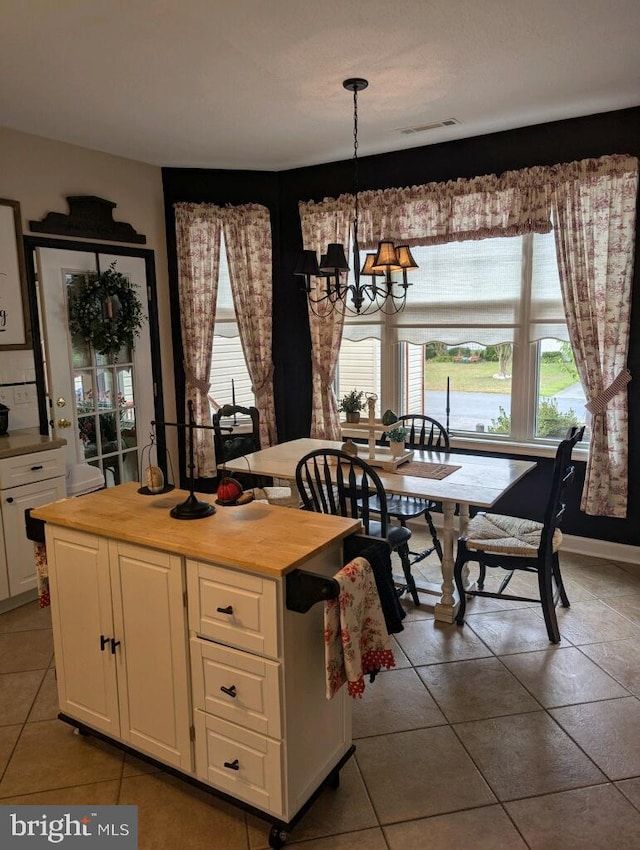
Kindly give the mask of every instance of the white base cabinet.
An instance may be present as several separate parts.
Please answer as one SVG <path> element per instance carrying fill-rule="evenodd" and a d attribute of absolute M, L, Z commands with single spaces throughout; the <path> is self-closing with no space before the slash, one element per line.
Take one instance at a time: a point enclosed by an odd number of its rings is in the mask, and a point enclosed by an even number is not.
<path fill-rule="evenodd" d="M 35 508 L 64 498 L 66 494 L 64 449 L 53 449 L 0 459 L 0 502 L 1 506 L 0 563 L 0 601 L 34 590 L 37 585 L 33 542 L 26 537 L 24 511 L 29 508 Z"/>
<path fill-rule="evenodd" d="M 168 764 L 187 771 L 192 769 L 190 708 L 182 569 L 181 557 L 76 531 L 47 526 L 47 554 L 50 572 L 53 624 L 59 703 L 63 713 Z"/>

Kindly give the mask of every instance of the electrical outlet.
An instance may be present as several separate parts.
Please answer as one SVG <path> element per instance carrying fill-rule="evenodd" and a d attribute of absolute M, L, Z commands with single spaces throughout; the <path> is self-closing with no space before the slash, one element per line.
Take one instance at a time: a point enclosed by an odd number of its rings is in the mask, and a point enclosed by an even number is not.
<path fill-rule="evenodd" d="M 29 404 L 29 386 L 15 386 L 13 390 L 14 405 Z"/>

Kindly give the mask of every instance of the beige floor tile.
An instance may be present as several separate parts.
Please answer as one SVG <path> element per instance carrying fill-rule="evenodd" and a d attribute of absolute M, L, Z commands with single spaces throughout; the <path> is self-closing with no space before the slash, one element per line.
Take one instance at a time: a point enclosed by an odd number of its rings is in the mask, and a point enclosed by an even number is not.
<path fill-rule="evenodd" d="M 403 595 L 400 600 L 402 606 L 406 614 L 403 625 L 419 620 L 434 620 L 434 607 L 439 597 L 428 595 L 423 593 L 419 595 L 421 604 L 417 607 L 413 602 L 411 596 Z"/>
<path fill-rule="evenodd" d="M 634 576 L 615 565 L 608 563 L 586 566 L 581 569 L 571 571 L 571 578 L 595 596 L 599 597 L 623 595 L 627 593 L 640 593 L 640 578 Z"/>
<path fill-rule="evenodd" d="M 472 629 L 494 653 L 501 656 L 510 653 L 539 650 L 545 650 L 554 651 L 559 646 L 550 643 L 544 623 L 533 608 L 521 608 L 515 610 L 473 615 L 466 614 L 464 630 Z M 563 640 L 564 633 L 561 629 Z"/>
<path fill-rule="evenodd" d="M 367 685 L 363 698 L 353 701 L 353 738 L 384 734 L 445 724 L 445 718 L 413 668 L 382 672 L 371 685 Z"/>
<path fill-rule="evenodd" d="M 540 705 L 505 668 L 498 659 L 492 657 L 417 668 L 417 672 L 428 688 L 450 723 L 481 719 L 509 714 L 528 712 L 539 709 Z"/>
<path fill-rule="evenodd" d="M 559 555 L 561 568 L 563 575 L 573 574 L 580 575 L 585 569 L 588 570 L 602 564 L 611 564 L 610 560 L 603 557 L 596 557 L 567 551 L 565 548 L 562 548 Z"/>
<path fill-rule="evenodd" d="M 300 842 L 330 836 L 336 836 L 340 833 L 351 833 L 379 825 L 355 759 L 351 758 L 340 772 L 340 785 L 338 789 L 325 788 L 309 809 L 290 832 L 287 847 L 293 846 L 289 842 Z M 250 848 L 267 847 L 270 824 L 263 819 L 247 815 Z"/>
<path fill-rule="evenodd" d="M 640 702 L 636 697 L 630 697 L 555 709 L 549 712 L 566 731 L 612 781 L 640 776 Z"/>
<path fill-rule="evenodd" d="M 602 602 L 624 617 L 632 621 L 635 625 L 640 626 L 640 590 L 634 594 L 630 594 L 617 596 L 602 596 Z"/>
<path fill-rule="evenodd" d="M 122 776 L 125 777 L 155 773 L 160 772 L 162 769 L 157 765 L 147 761 L 143 758 L 139 758 L 129 753 L 125 752 L 124 757 L 124 762 Z"/>
<path fill-rule="evenodd" d="M 55 674 L 55 669 L 51 668 L 46 671 L 32 708 L 28 717 L 28 722 L 31 722 L 56 719 L 59 709 L 56 677 Z"/>
<path fill-rule="evenodd" d="M 0 727 L 0 776 L 1 776 L 11 756 L 22 728 L 21 724 L 12 726 L 4 726 Z"/>
<path fill-rule="evenodd" d="M 29 631 L 11 632 L 0 634 L 0 674 L 39 669 L 45 669 L 49 664 L 53 649 L 53 642 L 51 629 L 42 629 Z"/>
<path fill-rule="evenodd" d="M 386 824 L 494 803 L 496 799 L 449 726 L 433 728 L 363 739 L 357 743 L 356 757 L 380 824 Z"/>
<path fill-rule="evenodd" d="M 329 838 L 323 838 L 302 843 L 286 843 L 287 850 L 387 850 L 387 845 L 384 839 L 383 832 L 379 827 L 355 832 L 351 832 L 340 835 L 336 835 Z"/>
<path fill-rule="evenodd" d="M 122 771 L 123 753 L 91 736 L 81 736 L 74 734 L 73 728 L 58 720 L 29 723 L 24 726 L 12 757 L 0 785 L 0 798 L 70 786 L 83 785 L 104 780 L 119 779 Z"/>
<path fill-rule="evenodd" d="M 544 711 L 458 724 L 454 729 L 499 800 L 509 800 L 604 782 L 605 778 L 592 762 Z"/>
<path fill-rule="evenodd" d="M 428 848 L 458 848 L 462 850 L 513 850 L 527 850 L 527 846 L 501 807 L 495 805 L 387 826 L 384 830 L 390 850 L 400 850 Z"/>
<path fill-rule="evenodd" d="M 613 785 L 599 785 L 504 804 L 506 809 L 532 850 L 610 850 L 611 846 L 618 850 L 638 850 L 640 834 L 640 813 L 618 791 Z"/>
<path fill-rule="evenodd" d="M 406 623 L 404 631 L 395 636 L 398 642 L 414 666 L 480 657 L 490 656 L 491 652 L 472 630 L 429 620 Z"/>
<path fill-rule="evenodd" d="M 630 638 L 640 638 L 640 626 L 634 624 L 624 617 L 618 614 L 601 601 L 596 599 L 582 602 L 567 609 L 558 606 L 557 613 L 558 623 L 562 636 L 571 643 L 577 645 Z"/>
<path fill-rule="evenodd" d="M 625 687 L 637 696 L 640 696 L 640 640 L 634 638 L 626 640 L 584 645 L 580 647 L 581 651 L 595 662 Z"/>
<path fill-rule="evenodd" d="M 2 799 L 2 805 L 82 805 L 86 804 L 101 805 L 115 805 L 118 801 L 120 780 L 110 780 L 102 782 L 92 783 L 84 785 L 48 790 Z"/>
<path fill-rule="evenodd" d="M 19 632 L 51 628 L 51 611 L 50 607 L 41 608 L 36 600 L 0 615 L 0 633 Z"/>
<path fill-rule="evenodd" d="M 555 652 L 542 651 L 503 656 L 502 660 L 513 674 L 533 695 L 545 707 L 561 706 L 628 696 L 628 691 L 591 661 L 576 647 L 561 647 Z"/>
<path fill-rule="evenodd" d="M 23 672 L 0 674 L 0 725 L 20 724 L 25 722 L 37 694 L 44 675 L 42 669 Z"/>
<path fill-rule="evenodd" d="M 616 782 L 615 785 L 635 807 L 636 809 L 640 810 L 640 777 Z"/>
<path fill-rule="evenodd" d="M 391 636 L 391 640 L 395 663 L 395 669 L 401 669 L 411 667 L 411 663 L 405 654 L 394 636 Z"/>
<path fill-rule="evenodd" d="M 181 848 L 193 850 L 246 850 L 248 845 L 244 814 L 240 809 L 180 780 L 164 774 L 155 774 L 123 778 L 118 803 L 122 805 L 134 805 L 138 807 L 138 832 L 139 850 L 171 850 Z"/>

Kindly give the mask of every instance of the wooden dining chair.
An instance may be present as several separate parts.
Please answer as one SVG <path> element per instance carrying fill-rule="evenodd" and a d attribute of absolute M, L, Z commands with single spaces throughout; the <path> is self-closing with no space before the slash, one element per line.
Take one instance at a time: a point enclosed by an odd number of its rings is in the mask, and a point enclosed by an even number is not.
<path fill-rule="evenodd" d="M 223 464 L 228 461 L 237 459 L 261 449 L 260 434 L 260 419 L 259 410 L 254 406 L 247 407 L 227 404 L 220 407 L 212 416 L 212 423 L 214 431 L 214 445 L 217 462 Z M 247 473 L 234 473 L 234 477 L 249 489 L 253 489 L 256 498 L 263 498 L 271 504 L 298 508 L 298 501 L 290 487 L 274 486 L 272 480 L 252 474 L 247 461 Z M 238 428 L 239 423 L 242 427 Z"/>
<path fill-rule="evenodd" d="M 409 528 L 390 525 L 387 509 L 387 496 L 377 471 L 363 460 L 340 450 L 327 448 L 315 450 L 302 457 L 296 468 L 296 484 L 305 510 L 360 519 L 365 535 L 385 539 L 393 552 L 397 552 L 401 562 L 406 583 L 399 588 L 399 594 L 409 591 L 415 604 L 420 605 L 417 589 L 411 571 L 408 541 L 412 538 Z M 369 503 L 375 499 L 376 509 L 372 510 Z"/>
<path fill-rule="evenodd" d="M 537 602 L 541 604 L 549 640 L 553 643 L 559 643 L 560 637 L 556 613 L 558 598 L 565 608 L 570 605 L 562 580 L 558 554 L 562 541 L 561 525 L 565 511 L 567 488 L 574 478 L 575 470 L 571 457 L 574 447 L 583 438 L 583 427 L 570 429 L 568 436 L 558 445 L 553 468 L 550 491 L 542 523 L 527 519 L 497 514 L 479 513 L 469 522 L 467 533 L 458 540 L 458 548 L 454 571 L 454 579 L 461 604 L 456 619 L 458 625 L 463 626 L 468 595 L 526 602 Z M 537 574 L 538 597 L 530 597 L 504 593 L 516 570 Z M 480 564 L 476 590 L 465 590 L 462 570 L 470 560 Z M 487 568 L 498 568 L 506 573 L 497 591 L 488 591 L 484 589 Z"/>
<path fill-rule="evenodd" d="M 431 511 L 438 506 L 437 502 L 418 497 L 394 495 L 387 495 L 387 510 L 389 517 L 400 522 L 401 526 L 405 528 L 409 521 L 424 516 L 431 536 L 431 545 L 418 552 L 410 551 L 411 564 L 415 564 L 436 551 L 441 563 L 443 555 L 441 543 L 436 530 Z M 409 448 L 448 452 L 450 447 L 449 436 L 444 426 L 436 420 L 428 416 L 417 414 L 407 414 L 399 417 L 396 424 L 410 429 L 404 444 Z M 380 444 L 388 445 L 384 433 Z M 375 511 L 375 503 L 370 507 Z"/>

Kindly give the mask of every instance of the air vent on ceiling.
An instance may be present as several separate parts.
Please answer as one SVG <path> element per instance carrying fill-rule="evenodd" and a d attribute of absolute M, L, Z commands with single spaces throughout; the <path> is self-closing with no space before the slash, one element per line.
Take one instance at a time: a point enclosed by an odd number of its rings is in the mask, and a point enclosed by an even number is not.
<path fill-rule="evenodd" d="M 462 123 L 454 118 L 450 118 L 441 121 L 423 125 L 419 125 L 411 127 L 400 128 L 395 131 L 404 134 L 411 134 L 423 132 L 443 127 L 448 127 Z"/>

